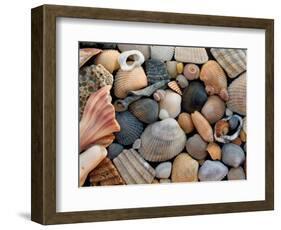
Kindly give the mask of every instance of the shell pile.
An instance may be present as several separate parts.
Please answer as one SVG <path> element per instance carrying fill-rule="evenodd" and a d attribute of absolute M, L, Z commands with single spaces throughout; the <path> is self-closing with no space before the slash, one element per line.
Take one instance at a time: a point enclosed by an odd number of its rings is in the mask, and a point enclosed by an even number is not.
<path fill-rule="evenodd" d="M 80 142 L 80 186 L 94 186 L 191 182 L 231 180 L 246 180 L 246 161 L 247 157 L 246 148 L 247 135 L 246 114 L 247 50 L 242 49 L 162 46 L 158 45 L 118 44 L 85 42 L 80 43 L 79 82 Z"/>

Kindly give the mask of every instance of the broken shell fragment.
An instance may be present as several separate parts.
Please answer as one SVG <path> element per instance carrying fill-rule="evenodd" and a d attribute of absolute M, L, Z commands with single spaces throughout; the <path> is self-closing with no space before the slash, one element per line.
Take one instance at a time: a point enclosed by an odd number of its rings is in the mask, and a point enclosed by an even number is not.
<path fill-rule="evenodd" d="M 129 50 L 131 51 L 126 51 L 121 53 L 119 56 L 118 61 L 121 69 L 125 71 L 130 71 L 136 67 L 140 67 L 143 63 L 144 61 L 144 57 L 142 53 L 140 51 L 136 50 Z M 133 62 L 132 64 L 128 64 L 128 58 L 132 56 Z"/>

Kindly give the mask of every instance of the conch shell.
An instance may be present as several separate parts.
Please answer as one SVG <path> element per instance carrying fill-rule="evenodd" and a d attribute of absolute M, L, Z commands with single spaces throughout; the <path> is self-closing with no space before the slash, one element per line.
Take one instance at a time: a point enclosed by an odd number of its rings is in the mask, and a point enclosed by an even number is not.
<path fill-rule="evenodd" d="M 191 114 L 191 117 L 194 125 L 196 129 L 202 138 L 207 142 L 213 142 L 214 140 L 213 136 L 213 132 L 212 128 L 209 123 L 204 117 L 202 114 L 197 111 L 195 111 L 195 112 Z"/>

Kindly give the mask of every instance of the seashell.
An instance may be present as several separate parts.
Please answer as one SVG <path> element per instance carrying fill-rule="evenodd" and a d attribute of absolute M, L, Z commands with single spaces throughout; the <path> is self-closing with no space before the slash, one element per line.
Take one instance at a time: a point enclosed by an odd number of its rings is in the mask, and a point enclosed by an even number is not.
<path fill-rule="evenodd" d="M 245 180 L 246 178 L 245 172 L 244 171 L 242 167 L 237 167 L 239 168 L 231 168 L 228 173 L 227 175 L 227 179 L 230 180 Z"/>
<path fill-rule="evenodd" d="M 194 112 L 195 110 L 200 111 L 207 100 L 208 98 L 205 90 L 203 85 L 199 82 L 198 81 L 194 81 L 192 82 L 191 82 L 185 90 L 184 90 L 182 98 L 182 107 L 183 111 L 190 113 Z"/>
<path fill-rule="evenodd" d="M 226 108 L 225 113 L 226 116 L 232 116 L 233 114 L 233 112 L 228 108 Z"/>
<path fill-rule="evenodd" d="M 148 124 L 152 123 L 156 121 L 157 121 L 159 112 L 159 106 L 157 102 L 152 99 L 148 98 L 144 98 L 136 101 L 129 106 L 129 111 L 136 117 L 141 121 Z"/>
<path fill-rule="evenodd" d="M 152 183 L 155 176 L 155 171 L 149 164 L 149 163 L 144 160 L 134 149 L 129 149 L 131 150 L 125 150 L 114 159 L 113 162 L 114 163 L 126 184 L 150 184 Z"/>
<path fill-rule="evenodd" d="M 188 82 L 186 78 L 185 79 L 184 75 L 178 75 L 176 78 L 176 80 L 178 84 L 182 89 L 187 87 L 189 83 Z"/>
<path fill-rule="evenodd" d="M 163 100 L 165 98 L 166 92 L 165 90 L 159 89 L 161 90 L 157 90 L 153 95 L 154 100 L 157 101 Z"/>
<path fill-rule="evenodd" d="M 186 149 L 189 154 L 194 158 L 197 160 L 199 160 L 204 159 L 207 155 L 207 150 L 206 152 L 207 144 L 200 136 L 201 135 L 195 134 L 187 140 L 186 145 Z"/>
<path fill-rule="evenodd" d="M 245 116 L 243 119 L 243 124 L 242 128 L 245 133 L 247 134 L 247 119 Z"/>
<path fill-rule="evenodd" d="M 124 99 L 119 99 L 115 101 L 114 102 L 114 107 L 116 112 L 122 112 L 127 110 L 129 105 L 134 102 L 140 99 L 142 97 L 140 96 L 129 96 Z"/>
<path fill-rule="evenodd" d="M 119 69 L 117 73 L 116 73 L 114 85 L 114 93 L 116 97 L 121 98 L 125 98 L 128 94 L 131 91 L 140 89 L 147 86 L 148 82 L 147 83 L 147 78 L 144 71 L 142 67 L 137 67 L 130 71 L 125 71 L 121 69 Z"/>
<path fill-rule="evenodd" d="M 93 57 L 101 52 L 102 52 L 102 50 L 94 48 L 83 48 L 79 50 L 79 67 L 81 67 L 88 61 Z"/>
<path fill-rule="evenodd" d="M 120 131 L 120 127 L 118 123 L 115 119 L 115 113 L 113 105 L 111 103 L 111 99 L 110 92 L 111 86 L 105 86 L 96 92 L 91 95 L 88 100 L 86 104 L 84 113 L 80 122 L 80 152 L 94 144 L 98 144 L 102 145 L 106 147 L 112 143 L 115 137 L 112 133 Z"/>
<path fill-rule="evenodd" d="M 229 99 L 229 95 L 227 89 L 227 79 L 225 74 L 223 70 L 216 61 L 212 60 L 210 60 L 203 65 L 201 69 L 200 75 L 200 79 L 204 82 L 206 90 L 206 92 L 210 95 L 218 94 L 225 102 Z"/>
<path fill-rule="evenodd" d="M 144 131 L 141 136 L 141 147 L 139 150 L 140 153 L 146 160 L 155 162 L 164 161 L 168 160 L 174 157 L 178 154 L 183 150 L 185 146 L 186 138 L 185 134 L 176 121 L 175 119 L 169 118 L 164 120 L 148 125 Z"/>
<path fill-rule="evenodd" d="M 115 166 L 114 166 L 112 162 L 109 158 L 105 158 L 89 175 L 89 180 L 91 184 L 95 186 L 100 185 L 104 186 L 105 185 L 124 185 L 125 183 L 121 177 Z"/>
<path fill-rule="evenodd" d="M 240 146 L 241 144 L 242 146 L 242 140 L 238 137 L 231 142 L 232 143 Z"/>
<path fill-rule="evenodd" d="M 208 61 L 208 56 L 205 48 L 201 48 L 183 47 L 176 47 L 175 50 L 175 60 L 181 62 L 189 63 L 202 64 Z"/>
<path fill-rule="evenodd" d="M 174 54 L 174 50 L 176 49 L 172 46 L 150 46 L 151 55 L 151 59 L 154 59 L 162 61 L 169 61 L 173 58 Z"/>
<path fill-rule="evenodd" d="M 182 92 L 179 86 L 176 81 L 172 81 L 168 83 L 168 87 L 174 91 L 175 92 L 179 94 L 180 95 L 182 95 Z"/>
<path fill-rule="evenodd" d="M 229 99 L 227 102 L 227 107 L 232 111 L 238 113 L 242 115 L 246 115 L 246 73 L 244 73 L 233 81 L 228 87 Z"/>
<path fill-rule="evenodd" d="M 185 153 L 180 153 L 175 159 L 173 163 L 172 174 L 171 176 L 172 182 L 194 182 L 198 181 L 198 172 L 199 164 L 196 160 L 192 159 L 189 155 Z"/>
<path fill-rule="evenodd" d="M 225 120 L 220 120 L 215 124 L 214 133 L 215 131 L 215 136 L 217 137 L 221 137 L 227 135 L 229 131 L 229 125 L 228 121 L 224 119 Z"/>
<path fill-rule="evenodd" d="M 123 151 L 124 147 L 121 145 L 117 143 L 112 143 L 112 144 L 108 146 L 108 158 L 112 160 L 113 159 L 116 157 Z"/>
<path fill-rule="evenodd" d="M 131 90 L 129 94 L 135 95 L 142 96 L 150 97 L 155 91 L 164 87 L 168 81 L 169 80 L 164 80 L 157 82 L 143 89 L 132 91 Z"/>
<path fill-rule="evenodd" d="M 208 122 L 200 112 L 196 111 L 195 112 L 191 114 L 192 121 L 196 129 L 202 138 L 207 142 L 213 142 L 214 138 L 213 137 L 213 132 L 212 128 Z"/>
<path fill-rule="evenodd" d="M 116 44 L 114 43 L 102 43 L 94 42 L 84 41 L 80 41 L 79 44 L 80 47 L 83 48 L 92 48 L 92 47 L 100 49 L 114 49 L 116 48 Z"/>
<path fill-rule="evenodd" d="M 126 44 L 118 44 L 118 49 L 122 52 L 132 50 L 136 50 L 140 51 L 143 55 L 145 59 L 146 60 L 150 58 L 150 46 L 146 45 L 142 45 Z"/>
<path fill-rule="evenodd" d="M 170 118 L 174 118 L 178 116 L 181 111 L 181 96 L 177 93 L 174 92 L 170 90 L 165 90 L 165 98 L 164 96 L 163 100 L 160 100 L 159 105 L 160 112 L 164 110 Z M 168 117 L 166 117 L 161 117 L 159 112 L 159 117 L 160 119 L 164 119 Z"/>
<path fill-rule="evenodd" d="M 170 177 L 172 169 L 172 163 L 170 162 L 162 162 L 164 163 L 160 163 L 155 169 L 156 173 L 156 177 L 160 179 L 166 179 Z"/>
<path fill-rule="evenodd" d="M 125 71 L 130 71 L 136 67 L 140 67 L 144 62 L 144 60 L 145 60 L 143 55 L 140 51 L 136 50 L 129 50 L 131 51 L 126 51 L 121 53 L 119 56 L 118 61 L 121 69 Z M 129 57 L 132 57 L 134 61 L 132 64 L 128 64 L 128 62 L 127 62 Z"/>
<path fill-rule="evenodd" d="M 184 66 L 182 62 L 178 62 L 180 63 L 177 63 L 176 68 L 178 74 L 182 74 L 184 69 Z"/>
<path fill-rule="evenodd" d="M 239 123 L 239 120 L 237 116 L 232 116 L 229 120 L 229 122 L 228 120 L 230 130 L 234 130 L 238 127 Z"/>
<path fill-rule="evenodd" d="M 204 105 L 201 111 L 202 115 L 208 120 L 210 124 L 213 124 L 223 117 L 225 110 L 225 104 L 218 96 L 212 95 L 214 96 L 210 96 L 207 101 Z"/>
<path fill-rule="evenodd" d="M 213 161 L 214 160 L 221 160 L 221 150 L 220 146 L 216 143 L 214 142 L 210 142 L 212 143 L 209 143 L 206 150 L 207 150 Z"/>
<path fill-rule="evenodd" d="M 200 181 L 221 181 L 226 176 L 228 172 L 228 168 L 222 163 L 220 161 L 216 161 L 206 160 L 200 168 L 199 171 L 198 176 Z"/>
<path fill-rule="evenodd" d="M 112 73 L 120 67 L 118 61 L 119 55 L 120 55 L 119 51 L 115 50 L 104 50 L 103 52 L 98 55 L 95 59 L 94 64 L 98 65 L 99 64 L 103 65 L 110 73 Z"/>
<path fill-rule="evenodd" d="M 178 62 L 174 61 L 167 61 L 166 64 L 167 69 L 168 73 L 169 74 L 171 78 L 175 78 L 176 77 L 178 73 L 177 70 L 177 66 Z"/>
<path fill-rule="evenodd" d="M 186 79 L 190 80 L 194 80 L 199 78 L 200 71 L 199 67 L 195 64 L 186 64 L 184 67 L 183 73 L 186 78 Z"/>
<path fill-rule="evenodd" d="M 242 148 L 239 146 L 235 144 L 229 143 L 225 144 L 224 144 L 222 148 L 222 160 L 226 165 L 237 168 L 239 166 L 245 161 L 245 154 Z"/>
<path fill-rule="evenodd" d="M 139 139 L 135 140 L 135 142 L 133 144 L 132 148 L 135 149 L 139 149 L 141 145 L 141 139 Z"/>
<path fill-rule="evenodd" d="M 246 56 L 246 52 L 243 51 L 245 50 L 239 49 L 231 49 L 215 48 L 211 48 L 210 50 L 212 54 L 217 61 L 222 67 L 230 78 L 234 78 L 238 76 L 245 71 L 246 71 L 246 61 L 247 63 Z"/>
<path fill-rule="evenodd" d="M 143 123 L 138 120 L 133 114 L 128 111 L 124 111 L 126 112 L 116 113 L 116 118 L 121 128 L 120 132 L 117 132 L 116 134 L 116 138 L 118 143 L 124 145 L 130 145 L 134 143 L 136 139 L 138 139 L 140 136 L 143 130 Z"/>
<path fill-rule="evenodd" d="M 100 162 L 105 158 L 107 154 L 107 150 L 102 146 L 98 145 L 94 145 L 79 155 L 80 170 L 79 177 L 79 182 L 80 186 L 83 186 L 88 175 L 93 169 L 97 167 Z"/>
<path fill-rule="evenodd" d="M 145 69 L 147 76 L 149 84 L 153 84 L 160 81 L 165 80 L 169 80 L 170 78 L 165 63 L 159 60 L 151 59 L 145 61 Z"/>
<path fill-rule="evenodd" d="M 184 112 L 179 115 L 178 120 L 177 120 L 179 125 L 186 134 L 191 133 L 194 129 L 194 127 L 190 114 Z"/>

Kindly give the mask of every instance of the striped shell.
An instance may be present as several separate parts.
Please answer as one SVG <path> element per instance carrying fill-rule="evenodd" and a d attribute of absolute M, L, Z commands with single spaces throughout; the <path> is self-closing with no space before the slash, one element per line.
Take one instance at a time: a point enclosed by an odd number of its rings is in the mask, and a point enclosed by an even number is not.
<path fill-rule="evenodd" d="M 246 82 L 246 73 L 244 73 L 233 81 L 228 87 L 229 99 L 227 102 L 227 107 L 232 111 L 238 113 L 242 115 L 246 115 L 246 87 L 247 89 Z"/>
<path fill-rule="evenodd" d="M 100 64 L 104 66 L 110 73 L 112 73 L 119 68 L 119 66 L 118 59 L 120 54 L 119 51 L 115 50 L 105 50 L 95 58 L 95 62 L 93 62 L 97 65 Z"/>
<path fill-rule="evenodd" d="M 165 80 L 169 80 L 170 78 L 165 63 L 159 60 L 154 59 L 150 59 L 146 61 L 145 62 L 145 69 L 147 76 L 149 84 L 153 84 L 160 81 Z"/>
<path fill-rule="evenodd" d="M 173 58 L 174 54 L 174 52 L 175 48 L 171 46 L 152 46 L 150 47 L 151 53 L 151 59 L 154 59 L 162 61 L 169 61 Z"/>
<path fill-rule="evenodd" d="M 141 52 L 144 56 L 145 60 L 149 59 L 150 57 L 150 46 L 146 45 L 142 45 L 126 44 L 119 44 L 118 47 L 121 52 L 132 50 L 137 50 Z"/>
<path fill-rule="evenodd" d="M 204 117 L 202 114 L 197 111 L 195 111 L 195 112 L 191 114 L 191 117 L 194 125 L 196 129 L 202 138 L 207 142 L 213 142 L 214 138 L 213 137 L 213 132 L 212 128 L 209 123 Z"/>
<path fill-rule="evenodd" d="M 81 67 L 89 60 L 94 56 L 100 53 L 102 50 L 94 48 L 83 48 L 79 50 L 79 67 Z"/>
<path fill-rule="evenodd" d="M 194 80 L 199 78 L 200 70 L 198 66 L 194 64 L 186 64 L 184 67 L 183 73 L 187 80 Z"/>
<path fill-rule="evenodd" d="M 179 86 L 176 81 L 172 81 L 168 83 L 168 87 L 172 90 L 180 95 L 182 95 L 182 92 Z"/>
<path fill-rule="evenodd" d="M 175 57 L 176 61 L 188 63 L 202 64 L 208 61 L 208 59 L 209 59 L 205 48 L 200 48 L 182 47 L 176 47 L 175 50 Z"/>
<path fill-rule="evenodd" d="M 168 160 L 174 157 L 178 154 L 183 150 L 185 146 L 186 138 L 184 131 L 180 127 L 177 122 L 177 121 L 171 118 L 169 118 L 164 120 L 148 125 L 144 131 L 141 136 L 141 146 L 139 150 L 140 153 L 146 160 L 155 162 L 164 161 Z"/>
<path fill-rule="evenodd" d="M 122 177 L 126 183 L 127 184 L 150 184 L 152 183 L 155 176 L 155 171 L 149 164 L 149 163 L 144 160 L 134 149 L 129 149 L 131 150 L 125 150 L 114 159 L 113 162 L 117 168 Z"/>
<path fill-rule="evenodd" d="M 165 90 L 165 96 L 159 103 L 160 108 L 159 117 L 160 119 L 164 119 L 169 118 L 167 117 L 173 118 L 177 117 L 181 111 L 181 101 L 182 99 L 180 95 L 171 90 Z M 165 116 L 163 113 L 165 110 Z"/>
<path fill-rule="evenodd" d="M 246 50 L 238 49 L 229 49 L 215 48 L 211 48 L 211 52 L 214 57 L 217 61 L 227 73 L 228 77 L 233 78 L 237 77 L 238 76 L 245 71 L 246 71 L 247 60 L 246 59 Z"/>
<path fill-rule="evenodd" d="M 204 116 L 210 123 L 211 124 L 213 124 L 223 117 L 225 110 L 225 104 L 218 96 L 212 95 L 214 96 L 210 96 L 207 101 L 204 105 L 201 111 L 201 112 Z"/>

